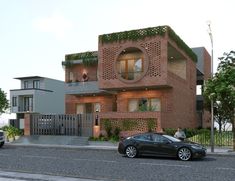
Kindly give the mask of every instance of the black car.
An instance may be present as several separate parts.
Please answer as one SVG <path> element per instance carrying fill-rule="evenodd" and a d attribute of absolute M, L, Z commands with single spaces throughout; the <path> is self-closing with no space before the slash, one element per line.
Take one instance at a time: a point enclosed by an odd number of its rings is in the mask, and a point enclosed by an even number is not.
<path fill-rule="evenodd" d="M 189 160 L 193 158 L 201 158 L 206 156 L 206 148 L 196 143 L 190 142 L 182 141 L 176 138 L 165 134 L 153 133 L 141 133 L 143 134 L 139 134 L 132 136 L 128 137 L 125 139 L 119 142 L 118 151 L 121 154 L 123 154 L 130 158 L 132 158 L 136 157 L 140 155 L 153 155 L 167 157 L 176 157 L 180 159 L 181 160 L 185 161 Z"/>
<path fill-rule="evenodd" d="M 2 147 L 3 146 L 5 141 L 4 133 L 1 129 L 0 132 L 0 147 Z"/>

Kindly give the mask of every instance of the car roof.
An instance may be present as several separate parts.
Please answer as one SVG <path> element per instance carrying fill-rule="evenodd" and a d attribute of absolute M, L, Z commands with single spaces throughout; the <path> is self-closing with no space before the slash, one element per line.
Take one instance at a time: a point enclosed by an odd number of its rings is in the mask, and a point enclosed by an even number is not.
<path fill-rule="evenodd" d="M 164 135 L 163 133 L 153 132 L 146 132 L 144 133 L 138 133 L 131 136 L 132 137 L 134 137 L 140 135 L 144 135 L 151 134 Z"/>

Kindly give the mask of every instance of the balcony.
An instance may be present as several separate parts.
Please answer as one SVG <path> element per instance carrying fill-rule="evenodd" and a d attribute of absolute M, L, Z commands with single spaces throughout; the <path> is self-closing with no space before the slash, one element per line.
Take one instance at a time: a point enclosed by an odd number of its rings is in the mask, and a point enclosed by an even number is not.
<path fill-rule="evenodd" d="M 33 106 L 19 106 L 18 108 L 18 112 L 33 112 Z"/>
<path fill-rule="evenodd" d="M 87 82 L 76 82 L 68 83 L 66 84 L 66 88 L 65 90 L 66 94 L 74 94 L 72 95 L 79 94 L 102 94 L 107 93 L 109 92 L 99 89 L 98 85 L 98 81 L 89 81 Z"/>

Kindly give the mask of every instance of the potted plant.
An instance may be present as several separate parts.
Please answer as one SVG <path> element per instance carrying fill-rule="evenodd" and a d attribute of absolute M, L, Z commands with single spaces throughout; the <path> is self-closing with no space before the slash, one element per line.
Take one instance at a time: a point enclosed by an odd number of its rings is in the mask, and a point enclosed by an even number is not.
<path fill-rule="evenodd" d="M 13 142 L 15 138 L 15 130 L 13 126 L 9 126 L 7 129 L 7 138 L 9 142 Z"/>
<path fill-rule="evenodd" d="M 15 131 L 15 137 L 14 135 L 15 140 L 18 140 L 22 134 L 22 131 L 21 130 L 16 128 Z"/>

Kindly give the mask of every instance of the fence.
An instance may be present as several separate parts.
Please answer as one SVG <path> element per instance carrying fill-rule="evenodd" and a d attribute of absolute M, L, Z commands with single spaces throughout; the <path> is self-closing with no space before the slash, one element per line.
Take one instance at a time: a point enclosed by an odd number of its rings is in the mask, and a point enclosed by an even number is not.
<path fill-rule="evenodd" d="M 30 120 L 30 129 L 31 135 L 59 135 L 80 136 L 92 136 L 93 120 L 93 115 L 91 114 L 87 114 L 69 115 L 63 114 L 65 115 L 43 115 L 40 114 L 36 115 L 31 115 Z"/>
<path fill-rule="evenodd" d="M 217 130 L 214 134 L 214 145 L 217 146 L 233 146 L 233 133 L 229 131 L 219 133 Z M 191 141 L 199 143 L 203 145 L 208 146 L 211 144 L 210 141 L 210 131 L 206 131 L 208 132 L 203 132 L 193 136 L 189 138 L 187 138 Z"/>

